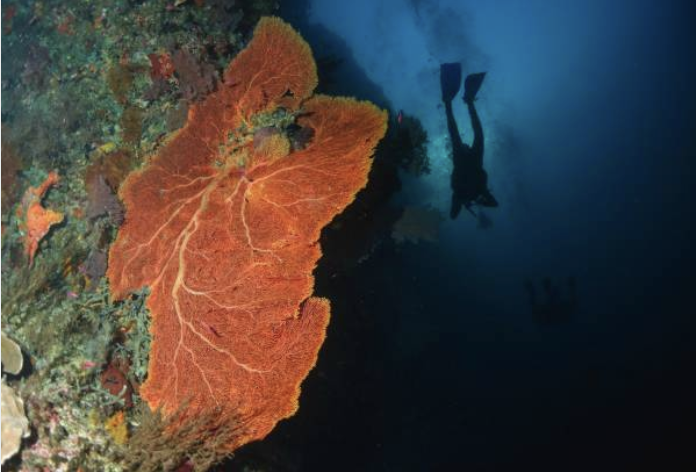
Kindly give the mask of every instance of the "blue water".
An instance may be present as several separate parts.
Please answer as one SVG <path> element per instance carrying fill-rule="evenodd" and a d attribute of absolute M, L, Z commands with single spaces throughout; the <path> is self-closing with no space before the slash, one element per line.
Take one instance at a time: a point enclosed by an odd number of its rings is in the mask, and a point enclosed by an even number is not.
<path fill-rule="evenodd" d="M 319 92 L 367 99 L 388 110 L 390 134 L 402 128 L 398 116 L 418 119 L 428 134 L 429 174 L 414 175 L 388 161 L 396 156 L 378 148 L 369 184 L 352 205 L 321 233 L 322 257 L 315 272 L 316 294 L 332 300 L 331 324 L 317 364 L 303 384 L 298 414 L 281 422 L 265 440 L 244 446 L 214 470 L 395 472 L 408 471 L 696 471 L 694 454 L 696 330 L 694 302 L 696 167 L 696 7 L 690 1 L 628 0 L 283 0 L 277 13 L 306 38 L 319 65 Z M 214 76 L 250 36 L 253 2 L 163 2 L 147 33 L 130 45 L 115 28 L 117 15 L 135 19 L 148 3 L 128 0 L 108 7 L 67 2 L 59 7 L 21 6 L 10 29 L 5 15 L 3 77 L 3 131 L 14 130 L 24 161 L 22 189 L 43 179 L 39 173 L 54 167 L 70 170 L 69 156 L 77 156 L 84 167 L 110 139 L 122 140 L 120 116 L 127 104 L 147 111 L 142 136 L 131 142 L 139 157 L 183 123 L 187 106 L 173 80 L 162 90 L 150 89 L 150 55 L 199 47 Z M 459 62 L 464 73 L 488 72 L 476 102 L 485 134 L 484 165 L 500 207 L 482 210 L 489 224 L 463 210 L 456 219 L 450 218 L 452 160 L 445 111 L 441 101 L 440 63 Z M 435 217 L 436 223 L 413 240 L 399 239 L 398 226 L 404 213 L 416 209 Z M 123 101 L 102 82 L 130 62 L 137 65 L 135 87 Z M 464 142 L 472 143 L 473 131 L 461 95 L 454 100 L 454 112 Z M 569 309 L 540 314 L 549 304 L 543 287 L 547 279 Z M 166 104 L 183 104 L 177 127 L 154 115 Z M 64 171 L 65 182 L 79 182 L 47 206 L 57 209 L 83 185 L 82 178 Z M 85 284 L 59 288 L 71 299 L 90 296 Z M 72 17 L 71 4 L 76 10 L 76 34 L 54 31 Z M 26 452 L 35 444 L 51 444 L 45 431 L 24 442 Z M 41 248 L 41 258 L 59 246 L 56 230 Z M 95 378 L 116 341 L 104 340 Z M 110 97 L 90 96 L 77 88 L 83 79 L 88 86 Z M 74 232 L 79 218 L 72 212 L 64 228 Z M 61 260 L 62 279 L 76 278 Z M 100 50 L 91 41 L 103 33 L 107 39 Z M 169 44 L 179 34 L 192 44 Z M 34 123 L 41 106 L 51 111 Z M 27 334 L 16 320 L 13 334 Z M 237 6 L 247 13 L 237 25 Z M 12 378 L 13 389 L 29 377 Z M 202 21 L 205 11 L 220 17 Z M 120 51 L 121 40 L 133 49 Z M 28 353 L 43 346 L 23 346 Z"/>
<path fill-rule="evenodd" d="M 316 56 L 339 54 L 344 61 L 333 73 L 332 91 L 360 96 L 420 118 L 428 132 L 432 173 L 419 179 L 401 173 L 402 188 L 389 203 L 429 206 L 448 216 L 450 162 L 445 114 L 440 105 L 439 63 L 461 61 L 464 73 L 488 71 L 478 102 L 486 139 L 485 166 L 501 208 L 486 211 L 494 226 L 483 231 L 465 210 L 455 221 L 444 219 L 437 243 L 382 244 L 364 263 L 339 280 L 322 282 L 322 264 L 318 272 L 318 290 L 338 300 L 318 370 L 308 379 L 298 417 L 280 428 L 268 441 L 292 450 L 305 470 L 380 470 L 693 470 L 689 431 L 693 420 L 695 340 L 692 302 L 694 253 L 693 211 L 696 146 L 694 43 L 689 23 L 695 12 L 688 2 L 627 1 L 499 2 L 404 0 L 334 2 L 319 0 L 311 2 L 308 22 L 299 5 L 284 11 L 313 46 Z M 523 280 L 531 279 L 539 291 L 544 276 L 563 288 L 567 277 L 576 277 L 578 306 L 570 318 L 541 324 L 533 315 Z M 456 99 L 455 114 L 465 141 L 472 139 L 465 108 Z"/>

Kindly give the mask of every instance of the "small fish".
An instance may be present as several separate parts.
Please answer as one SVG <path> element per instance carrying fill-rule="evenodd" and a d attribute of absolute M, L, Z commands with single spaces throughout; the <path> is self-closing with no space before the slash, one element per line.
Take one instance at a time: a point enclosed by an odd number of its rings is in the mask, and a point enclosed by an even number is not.
<path fill-rule="evenodd" d="M 403 112 L 404 111 L 400 110 L 397 115 L 397 123 L 400 124 L 402 123 L 403 117 Z"/>
<path fill-rule="evenodd" d="M 68 291 L 66 295 L 67 295 L 67 298 L 72 299 L 76 299 L 78 298 L 78 294 L 76 292 L 72 291 Z"/>

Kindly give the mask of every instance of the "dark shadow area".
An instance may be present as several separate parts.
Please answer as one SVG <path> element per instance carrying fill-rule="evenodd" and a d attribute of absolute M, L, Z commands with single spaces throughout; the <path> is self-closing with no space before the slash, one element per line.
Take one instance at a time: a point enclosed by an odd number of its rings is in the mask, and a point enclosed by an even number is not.
<path fill-rule="evenodd" d="M 565 284 L 554 283 L 550 277 L 544 277 L 541 282 L 541 291 L 532 280 L 527 279 L 524 283 L 528 296 L 531 313 L 535 321 L 540 324 L 560 324 L 569 322 L 577 310 L 578 306 L 577 291 L 577 283 L 575 276 L 569 276 Z"/>
<path fill-rule="evenodd" d="M 401 189 L 400 170 L 417 175 L 429 171 L 424 144 L 428 137 L 416 118 L 391 112 L 387 134 L 376 151 L 367 187 L 358 194 L 355 201 L 322 232 L 321 243 L 323 255 L 315 272 L 316 282 L 315 295 L 330 298 L 332 307 L 331 322 L 317 365 L 303 384 L 299 411 L 294 417 L 280 423 L 265 440 L 242 447 L 229 462 L 218 466 L 216 470 L 246 470 L 246 466 L 268 471 L 306 471 L 331 469 L 337 471 L 369 470 L 375 465 L 383 462 L 383 442 L 388 433 L 384 416 L 390 401 L 385 397 L 389 351 L 389 330 L 384 326 L 399 319 L 394 305 L 386 312 L 378 310 L 387 289 L 399 290 L 398 284 L 388 287 L 383 286 L 383 274 L 375 269 L 385 267 L 394 256 L 394 244 L 391 238 L 392 227 L 402 214 L 403 208 L 390 203 L 391 197 Z M 351 96 L 370 101 L 389 111 L 390 106 L 380 87 L 369 80 L 353 58 L 352 53 L 343 40 L 322 26 L 307 24 L 306 1 L 284 2 L 280 15 L 293 24 L 312 47 L 317 63 L 319 78 L 318 93 Z"/>
<path fill-rule="evenodd" d="M 316 271 L 316 294 L 332 300 L 332 320 L 317 366 L 305 381 L 298 414 L 282 423 L 263 441 L 246 446 L 218 470 L 313 471 L 531 470 L 544 471 L 695 470 L 691 431 L 696 420 L 694 367 L 696 360 L 696 328 L 693 314 L 694 246 L 693 211 L 696 152 L 693 95 L 685 81 L 692 73 L 674 79 L 684 97 L 684 110 L 672 117 L 677 126 L 651 132 L 659 144 L 651 148 L 664 164 L 643 191 L 660 200 L 663 210 L 646 226 L 627 232 L 614 229 L 629 220 L 626 213 L 646 211 L 647 207 L 631 208 L 603 226 L 569 229 L 573 237 L 592 238 L 574 254 L 559 254 L 556 271 L 530 271 L 536 277 L 523 283 L 524 274 L 511 276 L 506 267 L 487 267 L 467 245 L 422 245 L 400 248 L 388 236 L 402 210 L 390 201 L 401 188 L 399 176 L 402 137 L 392 112 L 389 134 L 378 150 L 368 187 L 322 234 L 323 256 Z M 322 92 L 357 96 L 388 107 L 383 91 L 360 71 L 345 43 L 325 28 L 306 24 L 305 2 L 288 2 L 281 14 L 295 25 L 316 51 Z M 598 195 L 594 187 L 585 188 L 589 213 L 597 206 L 611 205 L 614 188 L 606 185 Z M 544 273 L 575 274 L 565 266 L 574 259 L 592 259 L 573 281 L 563 278 L 543 280 Z M 542 250 L 525 239 L 516 247 L 498 248 L 503 255 L 515 251 L 529 255 L 531 267 Z M 479 213 L 478 226 L 489 234 L 499 229 L 485 213 Z M 510 130 L 500 147 L 516 151 L 519 145 Z M 632 167 L 601 169 L 617 179 Z M 525 209 L 535 203 L 515 197 L 513 204 Z M 638 144 L 629 150 L 640 156 L 647 151 Z M 639 271 L 650 278 L 635 278 L 629 271 Z M 631 162 L 635 155 L 628 153 L 622 163 Z M 513 187 L 510 194 L 520 196 L 523 191 Z M 593 244 L 599 232 L 603 244 Z"/>

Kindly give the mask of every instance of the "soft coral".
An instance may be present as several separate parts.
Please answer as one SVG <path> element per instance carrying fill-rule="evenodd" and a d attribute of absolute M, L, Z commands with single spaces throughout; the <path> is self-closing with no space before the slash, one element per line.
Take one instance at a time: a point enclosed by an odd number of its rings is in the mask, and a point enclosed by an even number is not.
<path fill-rule="evenodd" d="M 52 226 L 63 221 L 64 214 L 45 208 L 41 205 L 41 200 L 48 189 L 52 186 L 57 184 L 59 180 L 59 175 L 55 172 L 51 172 L 39 187 L 29 187 L 24 194 L 21 204 L 17 211 L 19 217 L 21 222 L 20 227 L 24 233 L 24 243 L 25 253 L 29 258 L 29 265 L 31 265 L 40 242 L 46 235 Z"/>

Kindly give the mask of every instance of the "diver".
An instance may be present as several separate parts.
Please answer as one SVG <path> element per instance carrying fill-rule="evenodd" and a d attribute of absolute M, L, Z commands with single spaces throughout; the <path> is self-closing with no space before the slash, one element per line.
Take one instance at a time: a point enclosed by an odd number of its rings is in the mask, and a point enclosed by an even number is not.
<path fill-rule="evenodd" d="M 554 285 L 549 277 L 545 277 L 542 281 L 542 287 L 544 292 L 545 300 L 541 301 L 537 296 L 536 290 L 532 281 L 527 279 L 525 282 L 525 287 L 528 293 L 532 313 L 536 321 L 542 324 L 555 324 L 568 321 L 576 311 L 578 303 L 576 289 L 576 278 L 572 276 L 567 279 L 567 297 L 562 297 L 560 288 Z"/>
<path fill-rule="evenodd" d="M 448 128 L 452 144 L 453 171 L 451 177 L 452 199 L 450 217 L 454 220 L 459 214 L 463 204 L 469 212 L 477 216 L 472 208 L 475 204 L 484 207 L 498 207 L 498 202 L 488 188 L 488 176 L 483 167 L 484 141 L 482 126 L 473 102 L 485 76 L 485 72 L 481 73 L 470 74 L 466 79 L 463 99 L 468 108 L 475 139 L 470 147 L 462 142 L 452 110 L 452 101 L 460 90 L 461 84 L 461 63 L 446 63 L 441 65 L 440 73 L 442 97 L 446 109 Z"/>

